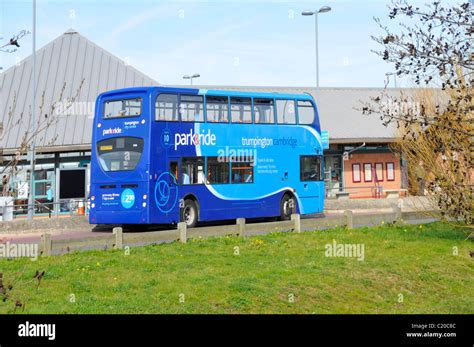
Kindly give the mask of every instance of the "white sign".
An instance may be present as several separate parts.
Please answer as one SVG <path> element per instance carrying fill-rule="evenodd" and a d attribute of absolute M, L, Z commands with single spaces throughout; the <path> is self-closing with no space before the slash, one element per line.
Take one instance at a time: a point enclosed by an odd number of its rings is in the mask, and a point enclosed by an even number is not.
<path fill-rule="evenodd" d="M 26 199 L 28 198 L 29 188 L 28 182 L 18 182 L 17 185 L 17 190 L 18 194 L 17 198 L 20 199 Z"/>

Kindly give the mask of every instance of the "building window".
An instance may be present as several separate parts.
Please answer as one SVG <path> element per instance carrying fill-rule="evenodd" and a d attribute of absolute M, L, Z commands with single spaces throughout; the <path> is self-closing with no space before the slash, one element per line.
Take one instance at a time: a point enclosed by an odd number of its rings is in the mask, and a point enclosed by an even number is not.
<path fill-rule="evenodd" d="M 300 156 L 300 181 L 322 181 L 323 179 L 322 163 L 321 156 L 317 156 L 311 155 L 313 156 Z"/>
<path fill-rule="evenodd" d="M 231 173 L 232 183 L 236 184 L 241 183 L 253 183 L 253 170 L 254 168 L 253 164 L 253 160 L 251 159 L 250 161 L 240 162 L 233 162 L 231 163 L 232 167 Z"/>
<path fill-rule="evenodd" d="M 207 96 L 206 99 L 206 116 L 208 122 L 222 122 L 226 123 L 229 121 L 228 116 L 228 97 L 212 96 Z"/>
<path fill-rule="evenodd" d="M 104 118 L 112 118 L 129 117 L 133 117 L 140 116 L 141 112 L 142 100 L 141 98 L 134 98 L 130 99 L 125 99 L 106 101 L 104 105 Z"/>
<path fill-rule="evenodd" d="M 228 160 L 224 157 L 207 157 L 207 184 L 225 184 L 229 183 L 229 173 L 230 169 Z"/>
<path fill-rule="evenodd" d="M 157 98 L 155 104 L 155 121 L 179 121 L 178 108 L 178 95 L 170 94 L 160 94 Z"/>
<path fill-rule="evenodd" d="M 251 100 L 250 98 L 236 98 L 232 97 L 230 100 L 231 118 L 233 123 L 252 123 Z"/>
<path fill-rule="evenodd" d="M 387 181 L 394 181 L 395 179 L 395 174 L 394 163 L 392 162 L 387 162 L 386 165 L 387 177 Z"/>
<path fill-rule="evenodd" d="M 298 116 L 299 124 L 313 124 L 315 117 L 315 110 L 311 102 L 309 101 L 298 101 Z"/>
<path fill-rule="evenodd" d="M 277 120 L 279 124 L 296 124 L 296 119 L 295 104 L 294 100 L 278 100 L 276 101 L 277 109 Z"/>
<path fill-rule="evenodd" d="M 364 182 L 371 182 L 372 180 L 372 164 L 370 163 L 364 163 Z"/>
<path fill-rule="evenodd" d="M 376 174 L 375 180 L 378 182 L 382 182 L 384 181 L 383 168 L 383 163 L 375 163 L 375 176 Z"/>
<path fill-rule="evenodd" d="M 204 177 L 205 179 L 204 170 L 204 157 L 190 157 L 188 158 L 183 158 L 181 165 L 181 184 L 185 185 L 200 184 L 204 184 L 205 182 Z"/>
<path fill-rule="evenodd" d="M 356 163 L 358 164 L 352 164 L 352 179 L 353 183 L 360 183 L 361 181 L 361 175 L 360 168 L 361 170 L 360 164 Z"/>
<path fill-rule="evenodd" d="M 203 97 L 198 95 L 181 95 L 180 100 L 180 110 L 181 120 L 187 122 L 204 122 L 203 109 Z"/>
<path fill-rule="evenodd" d="M 269 124 L 273 124 L 275 122 L 274 117 L 274 99 L 267 99 L 255 98 L 254 101 L 254 105 L 255 123 Z"/>

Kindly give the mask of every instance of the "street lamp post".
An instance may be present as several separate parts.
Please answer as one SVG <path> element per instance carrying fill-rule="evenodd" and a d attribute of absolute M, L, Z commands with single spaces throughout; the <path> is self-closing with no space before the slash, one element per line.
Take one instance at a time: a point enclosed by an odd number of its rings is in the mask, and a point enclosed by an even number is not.
<path fill-rule="evenodd" d="M 315 49 L 316 71 L 316 86 L 318 90 L 319 88 L 319 59 L 318 38 L 318 14 L 321 13 L 325 13 L 331 11 L 331 7 L 327 6 L 322 6 L 319 10 L 315 11 L 303 11 L 302 14 L 304 16 L 310 16 L 314 15 L 315 17 Z"/>
<path fill-rule="evenodd" d="M 192 87 L 193 83 L 193 79 L 195 78 L 199 78 L 200 76 L 200 74 L 196 73 L 191 76 L 187 75 L 183 76 L 183 79 L 188 79 L 190 80 L 190 84 Z"/>
<path fill-rule="evenodd" d="M 35 189 L 34 184 L 35 157 L 36 125 L 35 113 L 36 99 L 36 0 L 33 0 L 33 17 L 32 30 L 33 34 L 32 55 L 32 82 L 31 80 L 32 95 L 31 116 L 32 132 L 30 148 L 30 170 L 29 185 L 28 208 L 28 219 L 33 219 L 34 213 L 34 193 Z"/>
<path fill-rule="evenodd" d="M 397 77 L 396 73 L 390 72 L 385 74 L 387 78 L 387 87 L 389 84 L 390 80 L 390 76 L 393 76 L 394 82 L 394 88 L 397 88 Z"/>

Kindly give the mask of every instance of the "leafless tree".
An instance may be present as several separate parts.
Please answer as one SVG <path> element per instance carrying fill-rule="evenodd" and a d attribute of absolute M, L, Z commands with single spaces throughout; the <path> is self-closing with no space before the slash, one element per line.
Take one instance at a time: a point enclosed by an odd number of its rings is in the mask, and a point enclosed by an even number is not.
<path fill-rule="evenodd" d="M 474 134 L 474 5 L 467 3 L 443 5 L 440 1 L 435 1 L 422 7 L 414 6 L 406 0 L 393 0 L 389 6 L 389 21 L 399 21 L 396 33 L 379 19 L 375 19 L 384 34 L 371 37 L 383 47 L 380 51 L 373 51 L 384 60 L 394 65 L 396 75 L 408 79 L 418 87 L 431 88 L 438 91 L 429 98 L 419 98 L 405 91 L 394 97 L 389 97 L 386 90 L 362 104 L 361 110 L 365 115 L 378 116 L 384 125 L 395 124 L 401 135 L 402 146 L 414 159 L 421 148 L 417 145 L 421 142 L 430 146 L 429 151 L 424 148 L 424 153 L 431 153 L 430 164 L 439 166 L 430 170 L 421 170 L 423 177 L 418 178 L 427 182 L 426 189 L 436 202 L 446 216 L 469 224 L 473 222 L 474 208 L 473 198 Z M 451 160 L 450 165 L 446 164 L 446 160 Z"/>

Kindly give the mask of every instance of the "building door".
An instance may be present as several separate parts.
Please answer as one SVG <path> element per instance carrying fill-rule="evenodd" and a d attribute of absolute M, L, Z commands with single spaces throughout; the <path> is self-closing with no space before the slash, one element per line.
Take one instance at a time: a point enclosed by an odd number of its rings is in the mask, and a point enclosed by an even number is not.
<path fill-rule="evenodd" d="M 342 155 L 329 155 L 324 157 L 324 173 L 325 187 L 326 197 L 335 197 L 337 192 L 343 190 L 343 186 Z"/>

